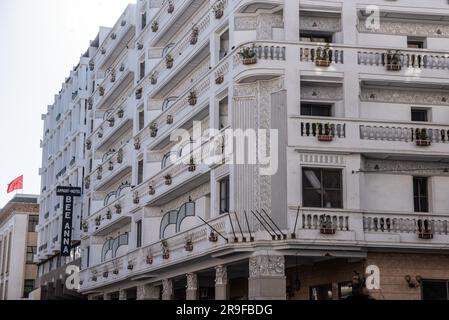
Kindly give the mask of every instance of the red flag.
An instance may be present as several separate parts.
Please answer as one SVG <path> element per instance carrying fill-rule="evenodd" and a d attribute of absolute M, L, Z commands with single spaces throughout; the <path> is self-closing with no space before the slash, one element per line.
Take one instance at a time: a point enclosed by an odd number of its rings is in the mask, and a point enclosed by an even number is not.
<path fill-rule="evenodd" d="M 8 194 L 16 190 L 22 190 L 23 188 L 23 175 L 14 180 L 9 184 L 8 185 L 7 192 Z"/>

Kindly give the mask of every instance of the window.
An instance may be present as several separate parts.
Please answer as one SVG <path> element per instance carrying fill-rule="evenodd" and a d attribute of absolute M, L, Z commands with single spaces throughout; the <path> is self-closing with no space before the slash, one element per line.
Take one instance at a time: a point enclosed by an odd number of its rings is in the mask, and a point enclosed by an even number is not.
<path fill-rule="evenodd" d="M 220 214 L 229 213 L 230 205 L 230 188 L 229 177 L 223 179 L 219 182 L 220 202 Z"/>
<path fill-rule="evenodd" d="M 26 261 L 27 264 L 33 264 L 34 255 L 37 253 L 37 247 L 32 246 L 28 246 L 27 248 Z"/>
<path fill-rule="evenodd" d="M 313 287 L 310 287 L 310 300 L 318 301 L 319 300 L 332 300 L 333 296 L 332 291 L 332 284 L 328 284 L 326 285 L 317 286 Z"/>
<path fill-rule="evenodd" d="M 339 299 L 342 300 L 346 299 L 352 296 L 353 291 L 352 290 L 352 282 L 350 281 L 342 283 L 340 283 L 338 284 L 339 292 Z"/>
<path fill-rule="evenodd" d="M 141 61 L 140 64 L 140 80 L 144 78 L 145 76 L 145 61 Z"/>
<path fill-rule="evenodd" d="M 412 108 L 411 111 L 411 120 L 414 121 L 427 122 L 428 120 L 428 113 L 426 109 L 420 109 Z"/>
<path fill-rule="evenodd" d="M 142 245 L 142 220 L 141 220 L 136 223 L 136 236 L 137 234 L 136 241 L 136 248 L 140 248 Z"/>
<path fill-rule="evenodd" d="M 29 215 L 28 220 L 28 232 L 36 232 L 36 228 L 39 222 L 39 216 L 37 215 Z"/>
<path fill-rule="evenodd" d="M 223 59 L 228 53 L 229 51 L 229 30 L 226 30 L 225 32 L 221 34 L 220 39 L 219 60 Z"/>
<path fill-rule="evenodd" d="M 306 116 L 312 116 L 331 117 L 332 115 L 332 104 L 307 103 L 301 103 L 301 115 Z"/>
<path fill-rule="evenodd" d="M 30 293 L 34 290 L 34 288 L 35 280 L 25 280 L 24 283 L 24 298 L 28 298 Z"/>
<path fill-rule="evenodd" d="M 144 110 L 140 110 L 138 116 L 138 128 L 140 132 L 144 127 L 145 123 L 145 119 Z"/>
<path fill-rule="evenodd" d="M 311 32 L 305 31 L 300 33 L 300 41 L 311 42 L 330 43 L 334 42 L 333 41 L 333 35 L 329 33 L 321 32 Z"/>
<path fill-rule="evenodd" d="M 428 199 L 428 178 L 426 177 L 414 177 L 413 179 L 414 197 L 414 208 L 415 212 L 428 212 L 429 210 Z"/>
<path fill-rule="evenodd" d="M 141 184 L 143 181 L 143 173 L 144 165 L 143 160 L 139 160 L 138 163 L 138 165 L 137 184 Z"/>
<path fill-rule="evenodd" d="M 407 37 L 407 46 L 408 48 L 421 49 L 426 48 L 426 40 L 425 38 L 415 37 Z"/>
<path fill-rule="evenodd" d="M 90 266 L 90 247 L 89 245 L 86 249 L 87 253 L 86 251 L 86 267 L 89 268 Z"/>
<path fill-rule="evenodd" d="M 141 14 L 141 27 L 142 31 L 146 26 L 147 20 L 147 13 L 145 12 Z"/>
<path fill-rule="evenodd" d="M 449 281 L 441 281 L 423 280 L 422 283 L 422 300 L 449 300 Z"/>
<path fill-rule="evenodd" d="M 342 170 L 335 169 L 307 168 L 303 168 L 303 207 L 330 208 L 343 208 L 342 193 Z"/>
<path fill-rule="evenodd" d="M 228 105 L 228 97 L 226 97 L 219 102 L 219 130 L 220 130 L 227 127 L 229 124 Z"/>

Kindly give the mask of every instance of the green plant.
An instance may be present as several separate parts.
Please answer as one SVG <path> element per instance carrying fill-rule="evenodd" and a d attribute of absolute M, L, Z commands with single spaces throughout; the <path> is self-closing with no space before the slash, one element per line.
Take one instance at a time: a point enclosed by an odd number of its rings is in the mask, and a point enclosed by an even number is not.
<path fill-rule="evenodd" d="M 331 51 L 329 43 L 326 43 L 325 47 L 324 48 L 322 47 L 317 48 L 316 53 L 316 60 L 320 60 L 329 61 L 330 59 L 331 53 L 330 53 Z"/>
<path fill-rule="evenodd" d="M 255 43 L 254 45 L 248 47 L 244 47 L 240 50 L 238 54 L 243 58 L 246 59 L 252 59 L 256 57 Z"/>
<path fill-rule="evenodd" d="M 388 50 L 387 53 L 387 64 L 399 64 L 400 62 L 400 56 L 401 54 L 399 50 L 395 50 L 394 53 L 392 50 Z"/>

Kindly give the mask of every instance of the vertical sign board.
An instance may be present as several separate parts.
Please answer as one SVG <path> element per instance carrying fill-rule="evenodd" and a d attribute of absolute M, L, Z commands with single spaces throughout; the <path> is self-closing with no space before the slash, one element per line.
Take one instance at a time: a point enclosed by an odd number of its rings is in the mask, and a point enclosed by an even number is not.
<path fill-rule="evenodd" d="M 61 246 L 61 256 L 66 257 L 70 256 L 72 237 L 72 229 L 73 213 L 74 197 L 81 197 L 81 188 L 73 187 L 66 187 L 58 186 L 56 192 L 57 196 L 63 196 L 63 214 L 62 223 Z"/>

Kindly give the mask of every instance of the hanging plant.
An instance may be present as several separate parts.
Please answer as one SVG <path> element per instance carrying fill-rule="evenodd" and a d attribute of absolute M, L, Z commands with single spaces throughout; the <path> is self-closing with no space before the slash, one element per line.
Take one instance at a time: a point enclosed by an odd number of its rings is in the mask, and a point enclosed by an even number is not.
<path fill-rule="evenodd" d="M 135 96 L 137 100 L 140 100 L 142 97 L 142 92 L 143 92 L 142 88 L 138 88 L 136 91 Z"/>
<path fill-rule="evenodd" d="M 196 105 L 197 101 L 197 95 L 195 91 L 191 91 L 189 94 L 188 99 L 189 105 L 193 106 Z"/>
<path fill-rule="evenodd" d="M 115 69 L 112 69 L 110 75 L 111 75 L 110 80 L 112 83 L 116 81 L 116 73 Z"/>
<path fill-rule="evenodd" d="M 84 220 L 82 223 L 82 226 L 83 232 L 88 232 L 88 222 Z"/>
<path fill-rule="evenodd" d="M 88 110 L 92 110 L 93 104 L 93 99 L 90 97 L 89 97 L 87 102 L 88 106 Z"/>
<path fill-rule="evenodd" d="M 113 171 L 114 169 L 114 165 L 113 161 L 109 161 L 108 165 L 108 169 L 109 171 Z"/>
<path fill-rule="evenodd" d="M 190 159 L 188 170 L 190 172 L 194 172 L 196 169 L 196 165 L 193 157 L 193 155 Z"/>
<path fill-rule="evenodd" d="M 167 11 L 169 14 L 173 13 L 175 8 L 173 0 L 168 0 L 168 4 Z"/>
<path fill-rule="evenodd" d="M 153 138 L 157 136 L 158 130 L 158 126 L 156 122 L 154 120 L 150 125 L 149 130 L 150 128 L 150 136 Z"/>
<path fill-rule="evenodd" d="M 106 215 L 106 218 L 109 220 L 113 219 L 112 218 L 112 211 L 108 208 Z"/>
<path fill-rule="evenodd" d="M 257 57 L 256 48 L 254 44 L 251 46 L 244 47 L 237 53 L 242 57 L 243 61 L 242 59 L 244 65 L 249 65 L 257 63 Z"/>
<path fill-rule="evenodd" d="M 87 191 L 90 187 L 90 178 L 88 177 L 86 177 L 85 182 L 85 189 L 87 189 Z"/>
<path fill-rule="evenodd" d="M 171 69 L 173 67 L 174 63 L 174 58 L 169 54 L 168 53 L 165 59 L 166 63 L 166 67 L 167 69 Z"/>
<path fill-rule="evenodd" d="M 168 174 L 164 177 L 165 181 L 166 186 L 167 185 L 171 185 L 172 183 L 172 176 L 169 174 Z"/>
<path fill-rule="evenodd" d="M 123 149 L 120 149 L 117 154 L 117 163 L 120 164 L 123 162 Z"/>
<path fill-rule="evenodd" d="M 135 151 L 136 150 L 140 150 L 141 146 L 139 138 L 136 138 L 134 144 Z"/>
<path fill-rule="evenodd" d="M 224 75 L 221 73 L 219 73 L 216 78 L 215 81 L 216 84 L 218 85 L 223 83 L 224 81 Z"/>
<path fill-rule="evenodd" d="M 102 175 L 103 169 L 101 165 L 99 167 L 98 165 L 97 172 L 97 180 L 101 180 L 102 179 Z"/>
<path fill-rule="evenodd" d="M 122 212 L 122 208 L 120 203 L 116 203 L 114 207 L 115 207 L 116 211 L 117 214 L 121 214 Z"/>
<path fill-rule="evenodd" d="M 118 118 L 122 119 L 124 116 L 124 110 L 123 109 L 119 109 L 117 113 Z"/>
<path fill-rule="evenodd" d="M 173 122 L 174 120 L 172 115 L 167 115 L 166 123 L 169 125 L 173 124 Z"/>
<path fill-rule="evenodd" d="M 190 39 L 190 43 L 191 45 L 195 45 L 198 41 L 199 32 L 199 28 L 197 27 L 193 27 L 192 30 Z"/>
<path fill-rule="evenodd" d="M 218 242 L 218 236 L 213 232 L 211 232 L 209 236 L 209 241 L 212 242 Z"/>
<path fill-rule="evenodd" d="M 95 220 L 95 224 L 96 226 L 100 226 L 101 224 L 101 215 L 100 215 L 96 217 Z"/>
<path fill-rule="evenodd" d="M 123 72 L 125 70 L 125 66 L 124 63 L 121 63 L 119 70 L 121 72 Z"/>
<path fill-rule="evenodd" d="M 224 14 L 224 2 L 221 0 L 219 0 L 213 7 L 212 9 L 214 13 L 216 19 L 220 19 Z"/>
<path fill-rule="evenodd" d="M 91 150 L 92 144 L 93 143 L 89 140 L 87 140 L 86 143 L 86 148 L 87 150 Z"/>
<path fill-rule="evenodd" d="M 137 191 L 136 190 L 133 194 L 133 203 L 135 204 L 139 204 L 140 200 L 139 195 Z"/>
<path fill-rule="evenodd" d="M 153 32 L 157 32 L 159 28 L 159 23 L 157 21 L 153 21 L 151 25 L 151 29 Z"/>
<path fill-rule="evenodd" d="M 111 35 L 111 39 L 114 40 L 118 37 L 117 36 L 116 33 L 112 33 Z"/>
<path fill-rule="evenodd" d="M 157 84 L 157 73 L 155 72 L 151 74 L 150 77 L 150 83 L 153 85 Z"/>
<path fill-rule="evenodd" d="M 115 119 L 116 118 L 112 117 L 106 121 L 110 122 L 109 123 L 109 127 L 113 127 L 115 123 Z"/>
<path fill-rule="evenodd" d="M 149 188 L 149 195 L 151 196 L 155 195 L 156 191 L 152 185 L 150 185 Z"/>
<path fill-rule="evenodd" d="M 99 94 L 100 96 L 104 96 L 105 92 L 105 90 L 103 86 L 99 86 Z"/>
<path fill-rule="evenodd" d="M 92 71 L 94 70 L 95 64 L 93 61 L 90 61 L 89 64 L 89 70 Z"/>

